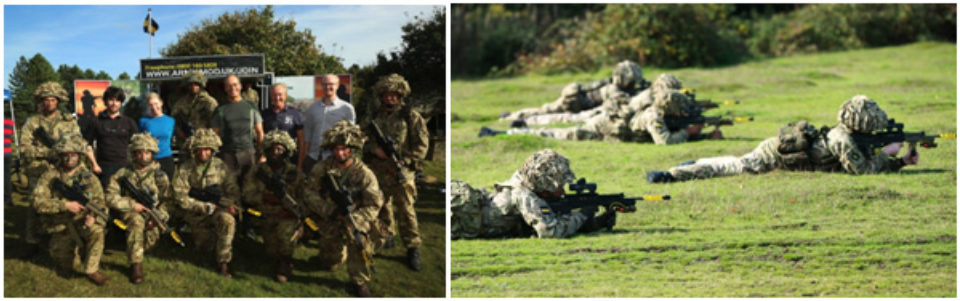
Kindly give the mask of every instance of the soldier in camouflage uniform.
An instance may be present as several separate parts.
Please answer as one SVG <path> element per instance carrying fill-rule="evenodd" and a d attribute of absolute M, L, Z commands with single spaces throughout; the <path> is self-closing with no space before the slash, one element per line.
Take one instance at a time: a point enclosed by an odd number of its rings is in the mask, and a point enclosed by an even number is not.
<path fill-rule="evenodd" d="M 332 151 L 332 155 L 314 166 L 306 183 L 306 207 L 313 213 L 324 219 L 318 225 L 322 234 L 319 242 L 320 250 L 318 255 L 324 267 L 333 270 L 345 261 L 358 296 L 370 296 L 368 285 L 371 275 L 373 245 L 369 237 L 377 233 L 378 217 L 383 202 L 376 175 L 354 155 L 363 147 L 365 138 L 359 127 L 343 119 L 325 133 L 322 148 Z M 338 206 L 331 195 L 333 190 L 324 183 L 326 178 L 331 175 L 339 182 L 340 186 L 347 191 L 352 198 L 353 204 L 346 209 L 353 222 L 348 218 L 337 213 Z M 362 246 L 357 244 L 358 236 L 362 241 Z"/>
<path fill-rule="evenodd" d="M 667 126 L 666 119 L 688 116 L 689 108 L 696 106 L 680 90 L 666 89 L 663 90 L 654 90 L 652 94 L 654 102 L 640 113 L 632 118 L 629 125 L 630 131 L 634 133 L 638 141 L 652 141 L 658 145 L 676 144 L 698 139 L 722 139 L 722 132 L 717 128 L 708 135 L 700 135 L 704 124 L 694 124 L 682 129 L 672 129 Z"/>
<path fill-rule="evenodd" d="M 456 206 L 450 209 L 453 216 L 451 225 L 453 238 L 477 238 L 522 237 L 534 234 L 540 238 L 567 238 L 578 232 L 592 232 L 615 224 L 615 211 L 609 211 L 597 216 L 591 211 L 574 211 L 563 215 L 552 212 L 545 199 L 549 197 L 561 197 L 564 193 L 564 185 L 574 182 L 575 176 L 571 169 L 567 158 L 550 149 L 545 149 L 534 154 L 525 161 L 509 180 L 494 185 L 495 192 L 491 195 L 473 193 L 467 201 L 473 202 L 472 206 Z M 456 197 L 461 194 L 458 187 L 463 187 L 463 183 L 455 181 L 450 195 Z M 461 203 L 452 200 L 451 204 Z M 463 210 L 469 208 L 473 210 Z"/>
<path fill-rule="evenodd" d="M 158 151 L 158 141 L 147 133 L 139 133 L 132 136 L 129 148 L 131 164 L 121 169 L 110 178 L 106 193 L 106 201 L 110 208 L 121 213 L 123 222 L 126 226 L 126 251 L 131 264 L 130 281 L 135 284 L 143 283 L 144 278 L 142 268 L 145 250 L 150 249 L 156 244 L 162 234 L 159 227 L 150 218 L 147 212 L 151 212 L 165 222 L 169 216 L 162 204 L 169 198 L 172 191 L 170 181 L 157 162 L 153 161 L 153 157 Z M 133 198 L 131 193 L 121 187 L 121 179 L 125 179 L 139 189 L 147 191 L 158 202 L 153 204 L 142 204 Z M 151 210 L 146 205 L 154 207 Z"/>
<path fill-rule="evenodd" d="M 627 102 L 632 96 L 638 92 L 637 88 L 638 84 L 643 85 L 644 81 L 641 69 L 637 64 L 626 59 L 615 66 L 612 77 L 584 85 L 577 83 L 572 83 L 564 87 L 559 98 L 538 108 L 528 108 L 504 115 L 500 120 L 514 120 L 523 119 L 536 115 L 568 112 L 575 113 L 591 109 L 600 106 L 615 108 Z"/>
<path fill-rule="evenodd" d="M 176 129 L 177 135 L 181 140 L 191 135 L 191 132 L 201 128 L 210 128 L 210 121 L 214 111 L 217 107 L 218 103 L 205 89 L 207 80 L 201 71 L 191 71 L 183 75 L 182 83 L 185 91 L 184 94 L 175 101 L 172 110 L 172 116 L 176 121 L 177 125 Z"/>
<path fill-rule="evenodd" d="M 297 240 L 304 229 L 293 206 L 300 206 L 302 188 L 300 184 L 304 178 L 304 174 L 289 161 L 290 156 L 298 151 L 296 144 L 286 131 L 276 129 L 266 134 L 260 152 L 266 156 L 267 161 L 256 165 L 247 173 L 243 190 L 244 197 L 248 204 L 262 213 L 260 223 L 267 254 L 277 259 L 277 265 L 275 279 L 283 284 L 292 274 L 292 258 L 296 245 Z M 274 190 L 264 182 L 263 177 L 274 179 L 282 179 L 283 189 L 286 195 L 276 195 Z M 284 198 L 288 195 L 293 200 L 287 200 L 292 203 L 286 206 Z"/>
<path fill-rule="evenodd" d="M 69 113 L 58 110 L 58 105 L 68 99 L 67 92 L 57 82 L 44 82 L 34 92 L 34 100 L 41 107 L 39 113 L 28 119 L 23 125 L 20 131 L 20 149 L 24 162 L 23 172 L 28 179 L 28 191 L 33 191 L 41 175 L 55 167 L 50 163 L 56 160 L 56 155 L 52 149 L 52 145 L 48 146 L 37 134 L 40 129 L 45 132 L 50 142 L 54 143 L 67 136 L 82 136 L 80 129 L 76 121 Z M 29 210 L 27 216 L 25 240 L 31 250 L 28 254 L 35 254 L 40 242 L 40 222 L 35 217 L 35 211 Z M 87 146 L 83 153 L 90 160 L 92 170 L 96 172 L 100 170 L 95 158 L 91 147 Z M 33 206 L 34 199 L 30 199 L 30 205 Z"/>
<path fill-rule="evenodd" d="M 59 159 L 57 168 L 46 171 L 39 179 L 35 188 L 32 192 L 33 206 L 43 222 L 43 229 L 51 235 L 49 252 L 52 258 L 64 269 L 70 269 L 87 275 L 89 279 L 98 285 L 105 285 L 109 279 L 98 271 L 104 244 L 104 231 L 107 221 L 104 217 L 93 214 L 91 207 L 98 208 L 106 214 L 107 210 L 104 200 L 103 190 L 97 177 L 80 165 L 80 156 L 88 150 L 88 146 L 80 135 L 63 137 L 54 147 Z M 58 181 L 70 189 L 80 188 L 83 197 L 70 196 L 77 199 L 67 199 L 68 194 L 55 188 Z M 84 197 L 88 200 L 86 204 L 81 204 Z"/>
<path fill-rule="evenodd" d="M 884 128 L 888 123 L 887 115 L 874 101 L 863 95 L 857 95 L 843 104 L 838 114 L 838 125 L 828 130 L 824 129 L 818 130 L 804 121 L 789 124 L 781 129 L 779 136 L 766 139 L 753 151 L 739 158 L 730 156 L 701 159 L 672 168 L 668 172 L 654 171 L 648 173 L 648 181 L 654 183 L 678 181 L 735 175 L 745 173 L 763 173 L 776 169 L 797 170 L 842 171 L 852 174 L 865 174 L 898 171 L 904 166 L 918 163 L 918 155 L 912 145 L 906 157 L 896 158 L 903 143 L 895 143 L 888 145 L 874 154 L 862 152 L 854 142 L 851 134 L 867 134 Z"/>
<path fill-rule="evenodd" d="M 220 147 L 221 141 L 212 129 L 198 129 L 187 142 L 186 148 L 190 151 L 191 157 L 179 165 L 173 178 L 174 202 L 184 214 L 183 218 L 189 225 L 193 232 L 194 244 L 202 251 L 215 251 L 219 272 L 227 278 L 232 276 L 229 264 L 232 259 L 232 246 L 238 210 L 236 206 L 240 192 L 235 179 L 229 174 L 224 162 L 212 155 Z M 191 190 L 209 190 L 212 185 L 217 185 L 221 193 L 219 199 L 201 200 L 190 195 Z"/>
<path fill-rule="evenodd" d="M 407 250 L 407 261 L 409 268 L 420 271 L 419 248 L 422 243 L 414 205 L 417 195 L 415 182 L 416 172 L 420 167 L 428 149 L 429 135 L 423 118 L 416 112 L 408 108 L 402 99 L 411 92 L 409 85 L 402 76 L 395 73 L 380 79 L 374 87 L 375 94 L 381 99 L 380 110 L 375 113 L 371 122 L 377 124 L 385 137 L 395 142 L 394 149 L 400 154 L 402 176 L 398 174 L 397 163 L 387 156 L 374 139 L 368 139 L 364 149 L 364 161 L 376 174 L 385 198 L 384 204 L 379 214 L 380 224 L 379 231 L 382 240 L 377 243 L 388 249 L 393 244 L 394 206 L 396 207 L 397 228 Z M 369 123 L 366 133 L 374 133 L 373 125 Z"/>

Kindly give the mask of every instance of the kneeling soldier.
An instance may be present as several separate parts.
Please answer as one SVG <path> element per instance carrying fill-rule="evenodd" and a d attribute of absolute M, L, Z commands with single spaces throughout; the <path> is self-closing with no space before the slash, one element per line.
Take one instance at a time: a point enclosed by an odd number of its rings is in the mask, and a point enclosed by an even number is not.
<path fill-rule="evenodd" d="M 239 196 L 239 190 L 233 177 L 229 174 L 223 161 L 213 156 L 214 152 L 221 144 L 219 137 L 210 129 L 198 129 L 192 137 L 187 141 L 186 146 L 190 151 L 192 158 L 188 159 L 177 168 L 173 180 L 174 201 L 184 212 L 184 219 L 193 231 L 194 244 L 201 250 L 206 251 L 215 250 L 219 272 L 228 279 L 232 274 L 229 264 L 232 259 L 232 243 L 235 230 L 237 210 L 235 205 Z"/>
<path fill-rule="evenodd" d="M 41 176 L 33 192 L 34 208 L 43 220 L 43 228 L 51 235 L 49 253 L 61 267 L 74 270 L 86 274 L 88 278 L 98 285 L 105 285 L 109 279 L 98 271 L 104 245 L 104 230 L 108 217 L 102 187 L 96 176 L 80 166 L 80 156 L 88 150 L 88 144 L 79 136 L 65 136 L 54 147 L 59 159 L 56 169 L 49 170 Z"/>

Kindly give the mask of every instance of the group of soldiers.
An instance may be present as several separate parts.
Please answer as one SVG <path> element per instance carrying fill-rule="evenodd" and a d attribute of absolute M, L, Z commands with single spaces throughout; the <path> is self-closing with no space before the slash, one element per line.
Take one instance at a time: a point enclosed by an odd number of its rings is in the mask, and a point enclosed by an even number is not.
<path fill-rule="evenodd" d="M 646 174 L 648 183 L 663 183 L 751 173 L 756 174 L 778 169 L 800 171 L 845 172 L 851 174 L 868 174 L 898 171 L 905 166 L 917 164 L 920 158 L 912 142 L 905 156 L 897 157 L 904 145 L 903 138 L 866 146 L 864 137 L 874 137 L 881 132 L 887 134 L 891 127 L 898 127 L 875 102 L 865 95 L 856 95 L 842 104 L 838 113 L 836 126 L 818 128 L 805 121 L 792 122 L 780 128 L 779 135 L 766 139 L 753 151 L 740 157 L 729 156 L 701 159 L 684 162 L 666 171 L 651 171 Z M 642 81 L 638 67 L 630 61 L 616 65 L 612 79 L 586 85 L 600 89 L 584 92 L 583 85 L 573 84 L 566 87 L 558 100 L 543 106 L 504 114 L 503 119 L 513 120 L 514 129 L 504 132 L 482 127 L 480 137 L 502 134 L 536 134 L 546 137 L 575 140 L 596 140 L 634 142 L 652 141 L 659 145 L 684 142 L 695 138 L 723 138 L 718 129 L 707 135 L 700 134 L 703 124 L 690 124 L 680 128 L 670 128 L 671 118 L 686 118 L 697 105 L 682 88 L 680 81 L 671 75 L 661 74 L 650 87 L 631 96 L 630 89 L 616 85 L 630 78 Z M 451 188 L 452 238 L 522 237 L 534 234 L 538 237 L 567 237 L 579 232 L 587 232 L 613 226 L 617 217 L 611 212 L 573 212 L 558 215 L 545 200 L 564 196 L 564 187 L 575 179 L 567 158 L 550 149 L 535 153 L 525 161 L 508 181 L 495 184 L 493 192 L 474 188 L 461 181 L 454 180 Z M 580 126 L 566 129 L 528 128 L 527 124 L 541 124 L 551 122 L 586 122 Z"/>
<path fill-rule="evenodd" d="M 207 126 L 217 102 L 203 90 L 203 82 L 189 75 L 184 79 L 190 92 L 173 107 L 174 114 L 184 113 L 191 127 L 173 176 L 168 178 L 153 157 L 158 151 L 158 141 L 148 133 L 133 134 L 128 149 L 131 162 L 103 183 L 85 166 L 81 159 L 93 149 L 81 136 L 76 120 L 68 113 L 59 110 L 58 105 L 68 99 L 65 90 L 56 82 L 43 83 L 36 90 L 33 97 L 39 106 L 39 113 L 26 121 L 22 129 L 22 153 L 27 165 L 30 193 L 27 197 L 32 209 L 28 217 L 26 242 L 37 245 L 43 236 L 49 237 L 49 253 L 61 267 L 82 273 L 99 286 L 109 281 L 99 270 L 106 229 L 113 223 L 125 231 L 130 281 L 136 284 L 144 281 L 143 267 L 144 253 L 168 236 L 177 244 L 185 245 L 176 229 L 166 223 L 173 217 L 181 219 L 189 226 L 195 249 L 214 253 L 217 273 L 231 278 L 232 244 L 241 213 L 260 227 L 266 253 L 276 261 L 275 280 L 285 282 L 292 276 L 292 254 L 303 237 L 319 239 L 319 260 L 324 269 L 334 270 L 345 262 L 357 296 L 370 296 L 369 284 L 375 252 L 393 247 L 396 223 L 407 252 L 407 265 L 414 270 L 420 270 L 419 248 L 421 241 L 414 205 L 416 198 L 415 174 L 421 167 L 429 142 L 426 126 L 418 113 L 407 108 L 403 100 L 411 91 L 409 84 L 399 75 L 391 74 L 380 79 L 373 88 L 380 100 L 380 110 L 360 126 L 343 119 L 324 133 L 321 149 L 333 153 L 308 171 L 299 170 L 290 160 L 297 150 L 297 143 L 286 131 L 274 130 L 266 133 L 257 151 L 263 157 L 247 173 L 231 170 L 216 154 L 222 143 L 219 135 Z M 375 130 L 381 139 L 372 139 Z"/>

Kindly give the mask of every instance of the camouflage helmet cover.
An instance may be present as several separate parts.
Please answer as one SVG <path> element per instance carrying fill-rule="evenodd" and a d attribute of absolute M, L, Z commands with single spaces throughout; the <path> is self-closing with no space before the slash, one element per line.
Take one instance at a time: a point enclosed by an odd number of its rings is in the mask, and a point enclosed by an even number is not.
<path fill-rule="evenodd" d="M 220 147 L 222 143 L 220 138 L 212 129 L 208 128 L 202 128 L 196 130 L 193 136 L 187 141 L 186 146 L 191 152 L 199 148 L 210 148 L 216 151 Z"/>
<path fill-rule="evenodd" d="M 554 191 L 558 188 L 568 183 L 572 183 L 575 179 L 575 175 L 570 168 L 568 159 L 551 149 L 545 149 L 534 154 L 523 163 L 517 172 L 521 180 L 522 185 L 535 191 Z"/>
<path fill-rule="evenodd" d="M 851 130 L 855 132 L 866 133 L 882 129 L 888 125 L 888 119 L 886 113 L 871 99 L 864 95 L 858 95 L 847 101 L 842 105 L 838 114 L 838 122 L 844 125 Z"/>
<path fill-rule="evenodd" d="M 373 88 L 377 96 L 380 96 L 388 92 L 394 92 L 398 94 L 403 98 L 411 93 L 411 89 L 408 82 L 403 77 L 395 73 L 380 78 Z"/>
<path fill-rule="evenodd" d="M 625 60 L 616 65 L 613 72 L 613 81 L 616 86 L 623 88 L 631 86 L 638 82 L 643 78 L 641 69 L 639 65 L 629 60 Z"/>
<path fill-rule="evenodd" d="M 68 99 L 67 91 L 58 83 L 54 81 L 45 82 L 36 88 L 34 92 L 34 101 L 38 102 L 48 97 L 54 97 L 58 99 L 61 103 Z"/>
<path fill-rule="evenodd" d="M 331 129 L 324 133 L 324 139 L 321 148 L 331 150 L 337 145 L 344 145 L 358 150 L 362 148 L 365 141 L 365 138 L 359 126 L 352 124 L 346 120 L 341 120 L 334 125 Z"/>
<path fill-rule="evenodd" d="M 288 154 L 297 151 L 297 146 L 295 142 L 289 134 L 285 131 L 277 129 L 275 129 L 265 134 L 263 142 L 261 146 L 261 153 L 266 154 L 270 148 L 272 148 L 275 144 L 279 144 L 283 145 L 286 150 Z"/>
<path fill-rule="evenodd" d="M 56 154 L 69 153 L 86 153 L 88 145 L 84 139 L 80 136 L 76 135 L 70 135 L 62 137 L 55 145 L 54 148 Z"/>
<path fill-rule="evenodd" d="M 653 83 L 652 86 L 653 89 L 662 90 L 673 89 L 677 90 L 682 89 L 682 82 L 676 77 L 670 74 L 662 73 L 657 78 Z"/>
<path fill-rule="evenodd" d="M 155 154 L 159 152 L 158 145 L 158 140 L 153 137 L 148 133 L 144 132 L 145 133 L 138 133 L 131 136 L 129 150 L 131 154 L 138 150 L 147 150 L 152 152 Z"/>
<path fill-rule="evenodd" d="M 686 96 L 678 90 L 669 89 L 662 91 L 654 91 L 653 95 L 654 101 L 654 106 L 664 111 L 664 114 L 670 116 L 681 116 L 686 115 L 688 104 L 687 105 L 688 100 Z"/>
<path fill-rule="evenodd" d="M 185 84 L 194 83 L 198 83 L 201 88 L 205 88 L 205 83 L 206 85 L 207 80 L 204 75 L 201 71 L 194 70 L 188 72 L 183 75 L 183 81 Z"/>

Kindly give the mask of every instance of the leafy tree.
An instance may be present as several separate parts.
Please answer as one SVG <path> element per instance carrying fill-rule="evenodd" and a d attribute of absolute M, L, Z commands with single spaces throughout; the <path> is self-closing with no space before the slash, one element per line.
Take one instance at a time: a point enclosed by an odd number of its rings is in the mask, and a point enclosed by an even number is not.
<path fill-rule="evenodd" d="M 10 76 L 10 85 L 12 97 L 14 104 L 16 117 L 18 125 L 22 125 L 26 118 L 36 112 L 36 107 L 33 101 L 33 92 L 39 85 L 47 81 L 53 81 L 58 79 L 58 75 L 54 70 L 51 64 L 40 54 L 38 53 L 28 60 L 21 56 L 14 68 Z"/>
<path fill-rule="evenodd" d="M 130 75 L 126 72 L 122 72 L 118 77 L 117 79 L 120 80 L 129 80 L 131 79 Z"/>
<path fill-rule="evenodd" d="M 112 80 L 112 78 L 109 74 L 102 70 L 96 74 L 95 79 L 102 80 Z"/>
<path fill-rule="evenodd" d="M 84 70 L 82 79 L 96 79 L 96 74 L 93 70 L 89 68 Z"/>
<path fill-rule="evenodd" d="M 273 7 L 268 5 L 261 10 L 253 9 L 224 14 L 214 19 L 206 19 L 183 34 L 179 34 L 176 42 L 159 51 L 164 56 L 211 55 L 263 53 L 265 57 L 266 70 L 271 70 L 278 76 L 323 74 L 328 73 L 341 73 L 345 71 L 340 58 L 323 52 L 321 46 L 316 43 L 316 39 L 309 29 L 297 31 L 295 27 L 296 22 L 289 20 L 285 21 L 275 20 Z"/>

